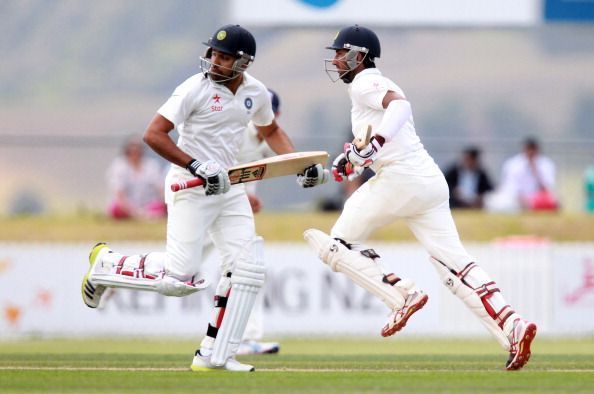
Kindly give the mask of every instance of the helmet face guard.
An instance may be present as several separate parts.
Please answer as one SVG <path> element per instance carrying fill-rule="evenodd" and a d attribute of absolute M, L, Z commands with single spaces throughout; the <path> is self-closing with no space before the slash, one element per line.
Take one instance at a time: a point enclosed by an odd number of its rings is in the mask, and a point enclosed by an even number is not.
<path fill-rule="evenodd" d="M 224 83 L 236 78 L 247 69 L 255 57 L 245 54 L 241 54 L 232 64 L 231 68 L 218 65 L 216 66 L 219 68 L 232 71 L 230 75 L 226 75 L 214 72 L 211 69 L 213 64 L 211 60 L 212 48 L 209 48 L 204 57 L 200 57 L 200 65 L 201 71 L 207 75 L 214 83 Z M 214 79 L 211 77 L 213 76 L 217 77 Z"/>
<path fill-rule="evenodd" d="M 325 67 L 325 72 L 333 83 L 341 79 L 346 83 L 350 83 L 354 77 L 347 75 L 350 73 L 362 63 L 368 55 L 369 52 L 367 48 L 355 46 L 346 43 L 343 48 L 348 50 L 345 55 L 337 60 L 341 61 L 345 61 L 348 67 L 347 70 L 342 70 L 338 68 L 333 64 L 334 58 L 330 59 L 324 59 Z M 360 53 L 364 53 L 364 57 L 358 61 L 356 56 Z"/>

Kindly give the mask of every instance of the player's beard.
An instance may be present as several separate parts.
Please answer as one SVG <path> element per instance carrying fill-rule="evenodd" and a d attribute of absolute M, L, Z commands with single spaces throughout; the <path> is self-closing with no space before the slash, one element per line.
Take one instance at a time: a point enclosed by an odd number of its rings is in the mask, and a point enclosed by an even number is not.
<path fill-rule="evenodd" d="M 350 70 L 341 74 L 340 79 L 346 84 L 350 84 L 353 80 L 356 74 L 355 75 L 354 70 Z"/>
<path fill-rule="evenodd" d="M 236 71 L 224 70 L 218 67 L 215 71 L 211 69 L 208 73 L 211 80 L 216 83 L 222 84 L 226 84 L 226 83 L 231 81 L 238 77 L 240 73 L 234 72 Z M 229 75 L 225 74 L 224 71 L 230 71 Z"/>

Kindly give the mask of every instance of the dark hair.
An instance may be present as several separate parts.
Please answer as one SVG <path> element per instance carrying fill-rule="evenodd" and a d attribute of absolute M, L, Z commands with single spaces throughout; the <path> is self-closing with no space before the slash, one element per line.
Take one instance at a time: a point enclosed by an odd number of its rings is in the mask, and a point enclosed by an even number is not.
<path fill-rule="evenodd" d="M 536 138 L 532 137 L 527 137 L 524 141 L 524 148 L 527 149 L 531 149 L 538 150 L 539 148 L 539 144 Z"/>
<path fill-rule="evenodd" d="M 463 152 L 464 154 L 470 157 L 475 160 L 478 159 L 481 153 L 481 149 L 475 146 L 470 146 L 466 148 L 465 148 Z"/>
<path fill-rule="evenodd" d="M 367 68 L 376 68 L 376 66 L 373 59 L 368 56 L 365 56 L 363 63 L 364 67 Z"/>
<path fill-rule="evenodd" d="M 130 151 L 132 146 L 138 146 L 143 153 L 144 153 L 144 148 L 145 148 L 141 137 L 136 135 L 131 135 L 125 139 L 124 143 L 122 147 L 123 153 L 126 155 L 128 155 Z"/>

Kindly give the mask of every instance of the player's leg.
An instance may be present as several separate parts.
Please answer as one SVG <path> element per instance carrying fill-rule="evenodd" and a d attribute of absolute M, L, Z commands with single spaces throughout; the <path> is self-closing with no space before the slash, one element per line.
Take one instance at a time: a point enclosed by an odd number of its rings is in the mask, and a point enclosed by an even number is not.
<path fill-rule="evenodd" d="M 496 284 L 482 268 L 475 263 L 475 259 L 468 254 L 461 242 L 446 199 L 444 198 L 443 202 L 423 213 L 407 218 L 407 223 L 414 234 L 432 256 L 431 260 L 444 284 L 459 298 L 465 303 L 495 337 L 504 349 L 510 351 L 510 357 L 506 365 L 506 369 L 519 369 L 527 362 L 530 356 L 530 345 L 536 333 L 536 325 L 526 321 L 507 304 Z M 442 192 L 447 198 L 447 188 Z"/>
<path fill-rule="evenodd" d="M 211 229 L 210 234 L 215 245 L 221 254 L 222 262 L 222 275 L 215 298 L 215 310 L 206 335 L 194 357 L 191 368 L 195 371 L 206 371 L 219 368 L 235 371 L 254 371 L 252 365 L 242 364 L 234 359 L 257 294 L 264 282 L 264 268 L 259 261 L 254 259 L 252 250 L 255 233 L 253 217 L 247 198 L 241 188 L 235 188 L 225 195 L 226 204 Z"/>
<path fill-rule="evenodd" d="M 248 355 L 269 354 L 278 353 L 280 349 L 279 342 L 263 342 L 263 315 L 264 291 L 260 291 L 257 296 L 252 311 L 248 320 L 242 341 L 236 355 Z M 264 241 L 262 237 L 257 236 L 254 241 L 254 259 L 261 261 L 260 265 L 265 266 L 264 253 Z"/>
<path fill-rule="evenodd" d="M 89 259 L 90 266 L 82 282 L 82 297 L 86 305 L 92 308 L 99 306 L 102 295 L 107 287 L 126 288 L 138 290 L 155 291 L 168 296 L 184 296 L 208 287 L 207 281 L 198 277 L 201 262 L 202 240 L 207 226 L 214 220 L 212 202 L 203 197 L 199 199 L 189 191 L 169 204 L 169 211 L 167 227 L 167 253 L 156 252 L 143 255 L 125 255 L 113 251 L 102 243 L 96 245 L 91 251 Z"/>
<path fill-rule="evenodd" d="M 316 229 L 307 230 L 303 236 L 317 253 L 320 259 L 335 271 L 342 272 L 357 284 L 373 294 L 388 306 L 393 311 L 381 332 L 382 336 L 389 336 L 403 328 L 412 314 L 422 308 L 428 300 L 428 296 L 418 289 L 410 279 L 402 280 L 393 273 L 386 273 L 381 266 L 378 254 L 372 249 L 366 247 L 361 244 L 374 230 L 397 219 L 397 207 L 400 203 L 393 195 L 393 185 L 377 175 L 361 186 L 347 201 L 341 215 L 333 228 L 330 236 Z"/>

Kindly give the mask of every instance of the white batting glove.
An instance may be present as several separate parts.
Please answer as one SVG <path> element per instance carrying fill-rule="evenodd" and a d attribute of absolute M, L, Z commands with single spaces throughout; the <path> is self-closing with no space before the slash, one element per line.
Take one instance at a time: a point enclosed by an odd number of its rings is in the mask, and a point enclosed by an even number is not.
<path fill-rule="evenodd" d="M 304 188 L 308 188 L 323 184 L 327 182 L 329 177 L 329 171 L 320 164 L 316 164 L 306 168 L 302 174 L 297 174 L 297 182 L 300 186 Z"/>
<path fill-rule="evenodd" d="M 353 166 L 346 158 L 345 154 L 341 152 L 341 154 L 337 156 L 333 162 L 332 167 L 332 173 L 336 182 L 342 182 L 346 176 L 347 180 L 351 181 L 361 175 L 364 170 L 364 167 L 358 166 Z"/>
<path fill-rule="evenodd" d="M 230 181 L 227 172 L 215 161 L 211 160 L 201 163 L 196 160 L 192 160 L 186 167 L 194 176 L 201 178 L 204 181 L 205 195 L 216 195 L 223 194 L 229 191 L 230 187 Z"/>
<path fill-rule="evenodd" d="M 375 160 L 377 153 L 381 149 L 382 145 L 378 139 L 374 135 L 370 140 L 369 144 L 360 150 L 352 143 L 345 143 L 344 148 L 344 153 L 347 160 L 354 166 L 367 167 L 371 165 Z"/>

